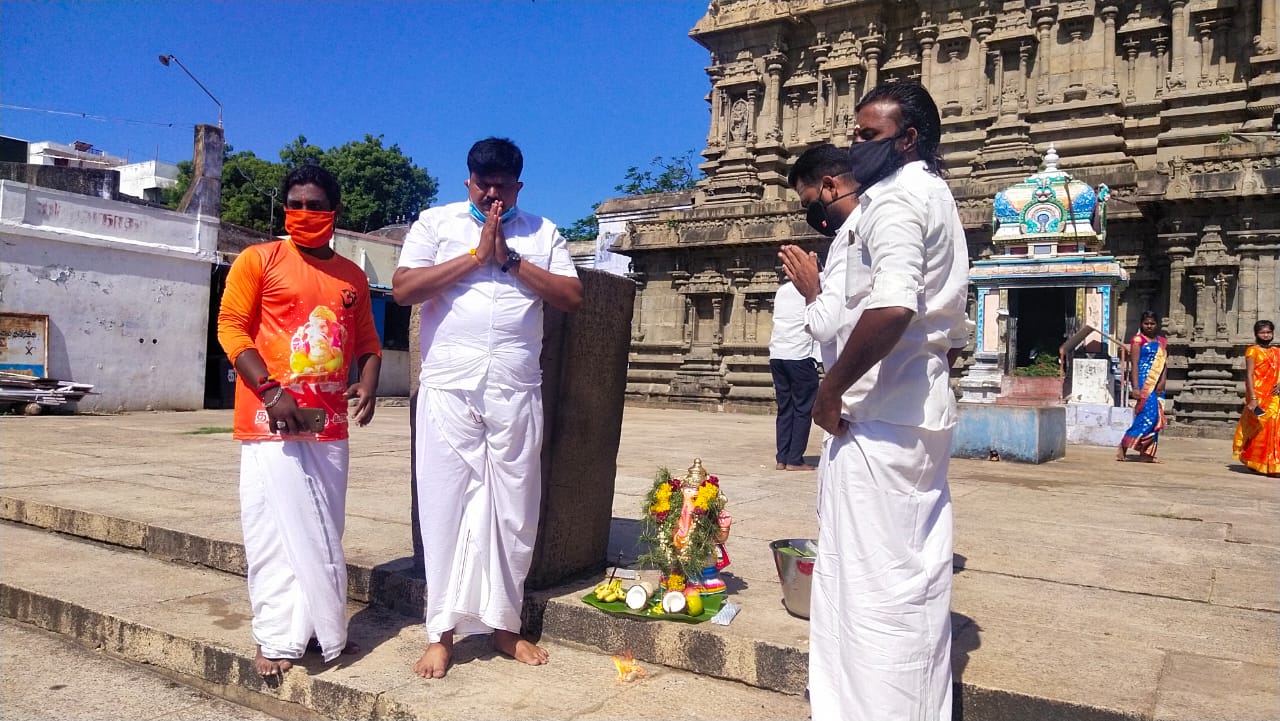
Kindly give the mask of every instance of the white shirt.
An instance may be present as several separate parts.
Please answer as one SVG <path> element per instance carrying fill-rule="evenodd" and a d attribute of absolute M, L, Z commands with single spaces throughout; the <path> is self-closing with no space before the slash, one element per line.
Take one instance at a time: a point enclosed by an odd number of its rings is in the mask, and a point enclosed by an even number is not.
<path fill-rule="evenodd" d="M 847 250 L 851 233 L 861 215 L 861 206 L 857 205 L 836 232 L 828 249 L 827 262 L 820 274 L 821 293 L 805 309 L 805 322 L 807 331 L 819 344 L 820 358 L 825 368 L 831 369 L 838 355 L 837 347 L 843 348 L 853 327 L 848 321 L 848 311 L 845 305 L 845 295 Z"/>
<path fill-rule="evenodd" d="M 859 199 L 863 212 L 857 222 L 848 249 L 846 270 L 846 307 L 851 311 L 849 328 L 854 327 L 865 310 L 890 307 L 907 307 L 915 313 L 902 337 L 885 358 L 854 383 L 844 396 L 844 415 L 851 421 L 878 421 L 933 430 L 951 429 L 957 417 L 946 354 L 952 347 L 963 347 L 967 340 L 966 306 L 968 282 L 968 258 L 965 234 L 953 196 L 943 179 L 928 172 L 923 161 L 914 161 L 867 189 Z"/>
<path fill-rule="evenodd" d="M 540 355 L 543 336 L 543 300 L 513 275 L 501 272 L 499 264 L 488 263 L 422 304 L 420 336 L 421 362 L 420 382 L 423 386 L 442 389 L 476 390 L 485 378 L 500 386 L 525 390 L 541 385 Z M 426 268 L 470 253 L 479 244 L 481 225 L 470 215 L 468 202 L 457 202 L 423 211 L 405 238 L 399 268 Z M 552 222 L 519 209 L 515 217 L 503 224 L 506 244 L 522 256 L 521 263 L 533 264 L 560 276 L 578 276 L 564 241 Z"/>
<path fill-rule="evenodd" d="M 787 281 L 780 285 L 774 296 L 773 322 L 769 346 L 769 359 L 788 360 L 801 360 L 815 357 L 815 339 L 805 330 L 805 302 L 803 296 L 791 281 Z"/>

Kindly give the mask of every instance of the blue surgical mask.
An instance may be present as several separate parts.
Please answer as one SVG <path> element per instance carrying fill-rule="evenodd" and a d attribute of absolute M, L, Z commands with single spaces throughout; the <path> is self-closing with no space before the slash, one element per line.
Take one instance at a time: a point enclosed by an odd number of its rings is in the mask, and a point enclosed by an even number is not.
<path fill-rule="evenodd" d="M 477 208 L 474 203 L 469 203 L 469 211 L 471 216 L 479 223 L 483 225 L 487 220 L 486 215 Z M 517 208 L 513 206 L 502 214 L 501 221 L 505 223 L 513 219 L 517 213 Z"/>

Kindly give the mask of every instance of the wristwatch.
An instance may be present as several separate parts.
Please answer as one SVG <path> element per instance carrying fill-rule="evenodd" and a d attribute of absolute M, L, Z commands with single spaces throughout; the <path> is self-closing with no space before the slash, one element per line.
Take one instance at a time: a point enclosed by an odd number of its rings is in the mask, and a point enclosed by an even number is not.
<path fill-rule="evenodd" d="M 509 248 L 507 254 L 507 259 L 500 268 L 501 272 L 506 273 L 513 267 L 521 261 L 522 257 L 519 253 Z"/>

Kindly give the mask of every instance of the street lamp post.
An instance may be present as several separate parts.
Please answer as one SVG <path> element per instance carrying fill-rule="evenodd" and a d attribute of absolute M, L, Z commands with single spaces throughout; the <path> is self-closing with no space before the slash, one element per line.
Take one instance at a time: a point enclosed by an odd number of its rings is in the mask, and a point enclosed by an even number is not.
<path fill-rule="evenodd" d="M 222 105 L 202 83 L 187 69 L 185 65 L 172 54 L 158 56 L 159 62 L 165 66 L 169 66 L 171 61 L 177 64 L 215 103 L 218 107 L 218 127 L 223 128 L 223 112 Z"/>

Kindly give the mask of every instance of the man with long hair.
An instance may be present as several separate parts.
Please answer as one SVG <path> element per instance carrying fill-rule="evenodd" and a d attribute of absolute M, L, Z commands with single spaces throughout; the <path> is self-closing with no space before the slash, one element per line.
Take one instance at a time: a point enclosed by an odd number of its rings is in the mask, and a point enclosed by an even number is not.
<path fill-rule="evenodd" d="M 845 268 L 846 331 L 841 331 L 837 358 L 820 385 L 812 416 L 829 433 L 820 474 L 818 555 L 814 572 L 811 604 L 809 689 L 814 719 L 922 719 L 945 721 L 951 718 L 950 611 L 952 564 L 952 516 L 947 478 L 952 430 L 958 415 L 949 381 L 950 363 L 968 341 L 965 308 L 968 279 L 967 244 L 955 201 L 940 174 L 940 119 L 933 98 L 917 83 L 896 83 L 875 88 L 856 105 L 855 141 L 849 151 L 851 171 L 859 192 L 860 213 L 851 231 Z"/>

